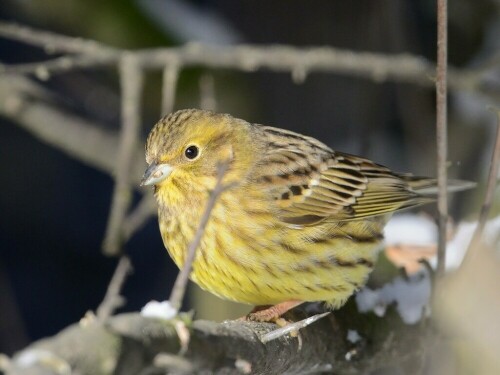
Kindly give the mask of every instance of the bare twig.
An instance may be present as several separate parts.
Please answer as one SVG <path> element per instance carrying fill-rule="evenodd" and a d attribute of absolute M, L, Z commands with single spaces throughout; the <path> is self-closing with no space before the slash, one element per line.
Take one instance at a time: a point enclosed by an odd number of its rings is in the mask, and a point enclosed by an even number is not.
<path fill-rule="evenodd" d="M 200 109 L 215 111 L 217 106 L 215 90 L 215 84 L 213 75 L 209 74 L 203 74 L 200 78 L 199 82 L 200 102 Z"/>
<path fill-rule="evenodd" d="M 48 53 L 81 53 L 97 55 L 116 52 L 117 50 L 113 48 L 92 40 L 70 37 L 50 32 L 23 26 L 14 23 L 4 22 L 0 22 L 0 36 L 43 48 Z"/>
<path fill-rule="evenodd" d="M 73 70 L 87 68 L 97 67 L 103 65 L 109 65 L 109 57 L 101 55 L 92 55 L 78 55 L 74 56 L 70 55 L 66 55 L 45 61 L 33 63 L 27 63 L 12 65 L 0 64 L 0 73 L 33 74 L 38 78 L 44 80 L 50 77 L 51 74 L 58 73 L 62 73 Z"/>
<path fill-rule="evenodd" d="M 97 169 L 110 174 L 114 171 L 118 156 L 119 140 L 119 134 L 105 129 L 104 125 L 86 120 L 65 112 L 51 102 L 35 98 L 39 95 L 47 98 L 51 92 L 37 92 L 43 89 L 36 84 L 20 76 L 0 80 L 0 111 L 0 115 L 12 118 L 21 127 L 25 129 L 41 140 L 64 151 L 69 155 Z M 123 224 L 123 239 L 127 240 L 152 216 L 156 215 L 156 207 L 150 194 L 147 194 L 134 210 L 125 220 Z M 134 152 L 132 169 L 127 176 L 129 184 L 133 186 L 138 186 L 140 177 L 143 173 L 144 165 L 142 161 L 143 149 L 137 145 Z"/>
<path fill-rule="evenodd" d="M 463 264 L 468 262 L 480 252 L 481 247 L 480 245 L 483 232 L 492 206 L 496 188 L 498 183 L 497 180 L 500 167 L 500 110 L 497 110 L 497 119 L 496 140 L 491 160 L 485 196 L 481 209 L 477 225 L 467 251 Z"/>
<path fill-rule="evenodd" d="M 149 220 L 152 216 L 156 215 L 157 209 L 154 199 L 149 190 L 137 205 L 135 209 L 126 217 L 123 223 L 123 232 L 122 236 L 124 241 L 126 241 Z"/>
<path fill-rule="evenodd" d="M 437 0 L 437 17 L 438 21 L 437 50 L 436 109 L 437 110 L 436 117 L 437 163 L 438 185 L 438 214 L 439 232 L 437 262 L 437 277 L 443 276 L 445 270 L 446 250 L 446 234 L 448 213 L 447 190 L 447 129 L 447 0 Z"/>
<path fill-rule="evenodd" d="M 131 262 L 127 256 L 122 256 L 118 264 L 111 280 L 108 286 L 105 297 L 97 309 L 97 317 L 98 321 L 103 322 L 111 316 L 115 310 L 124 304 L 124 298 L 120 294 L 121 289 L 126 277 L 132 270 Z"/>
<path fill-rule="evenodd" d="M 297 322 L 292 323 L 280 328 L 267 333 L 260 338 L 261 342 L 265 343 L 279 338 L 290 333 L 299 331 L 300 329 L 304 328 L 322 318 L 330 314 L 332 312 L 324 312 L 326 313 L 317 314 Z"/>
<path fill-rule="evenodd" d="M 116 180 L 105 239 L 103 247 L 106 255 L 117 255 L 120 251 L 122 239 L 122 225 L 131 201 L 132 188 L 129 183 L 129 174 L 131 170 L 132 160 L 139 136 L 140 124 L 140 111 L 141 95 L 143 83 L 143 74 L 134 55 L 125 54 L 120 64 L 120 77 L 122 89 L 122 131 L 120 134 L 120 143 L 118 155 L 116 171 Z"/>
<path fill-rule="evenodd" d="M 0 114 L 15 121 L 20 127 L 31 133 L 37 138 L 61 150 L 70 156 L 75 158 L 104 172 L 111 173 L 114 168 L 118 147 L 118 133 L 106 130 L 104 125 L 81 118 L 62 109 L 52 100 L 47 100 L 51 95 L 50 91 L 45 92 L 42 87 L 21 76 L 14 76 L 0 79 Z M 137 174 L 131 181 L 139 183 L 143 167 L 143 161 L 141 166 L 137 165 Z M 136 149 L 136 155 L 143 154 L 142 150 Z"/>
<path fill-rule="evenodd" d="M 189 276 L 195 257 L 197 249 L 200 243 L 212 211 L 220 195 L 226 190 L 232 186 L 232 184 L 227 185 L 223 185 L 222 181 L 229 166 L 229 162 L 227 161 L 222 163 L 218 166 L 217 181 L 215 186 L 211 193 L 207 202 L 205 210 L 202 216 L 196 233 L 187 250 L 187 254 L 184 265 L 176 280 L 169 299 L 171 306 L 179 312 L 185 292 Z"/>
<path fill-rule="evenodd" d="M 179 74 L 179 67 L 177 63 L 173 62 L 173 63 L 168 64 L 164 67 L 163 74 L 162 97 L 162 111 L 161 116 L 171 113 L 174 107 L 175 101 L 175 96 Z"/>

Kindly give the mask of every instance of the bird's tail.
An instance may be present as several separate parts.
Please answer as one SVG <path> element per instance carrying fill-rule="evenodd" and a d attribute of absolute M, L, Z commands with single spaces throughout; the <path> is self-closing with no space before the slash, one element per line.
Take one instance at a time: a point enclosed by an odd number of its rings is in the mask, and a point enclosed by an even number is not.
<path fill-rule="evenodd" d="M 404 179 L 408 183 L 412 190 L 421 195 L 428 196 L 433 196 L 438 194 L 438 188 L 437 179 L 432 178 L 420 177 L 409 175 L 401 175 L 400 177 Z M 447 191 L 452 193 L 466 190 L 474 188 L 477 184 L 474 182 L 453 179 L 447 181 Z"/>

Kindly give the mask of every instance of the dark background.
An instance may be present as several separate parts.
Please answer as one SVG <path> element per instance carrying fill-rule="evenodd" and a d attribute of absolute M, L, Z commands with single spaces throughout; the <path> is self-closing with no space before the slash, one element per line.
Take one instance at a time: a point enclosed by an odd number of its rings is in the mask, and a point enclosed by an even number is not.
<path fill-rule="evenodd" d="M 82 317 L 87 310 L 94 310 L 102 299 L 117 261 L 103 256 L 101 250 L 113 186 L 112 178 L 39 141 L 7 119 L 0 118 L 0 352 L 11 354 L 33 340 L 53 334 Z M 138 48 L 179 45 L 192 40 L 223 44 L 247 43 L 266 44 L 280 43 L 301 46 L 329 45 L 356 51 L 371 51 L 391 54 L 405 52 L 435 60 L 435 1 L 363 0 L 280 1 L 274 0 L 138 1 L 128 0 L 44 0 L 35 1 L 3 0 L 0 6 L 0 18 L 67 35 L 85 37 L 123 48 Z M 435 100 L 433 90 L 408 84 L 380 83 L 333 74 L 310 73 L 303 84 L 294 83 L 289 74 L 268 72 L 244 73 L 191 68 L 182 71 L 175 109 L 199 106 L 198 81 L 207 72 L 214 77 L 218 111 L 227 112 L 252 122 L 258 122 L 303 132 L 318 138 L 336 149 L 369 157 L 396 170 L 435 176 Z M 486 110 L 487 102 L 458 92 L 450 97 L 450 174 L 474 181 L 483 176 L 487 166 L 477 167 L 490 151 L 490 138 L 494 116 Z M 105 124 L 112 129 L 119 129 L 119 87 L 115 70 L 104 68 L 78 71 L 56 75 L 42 83 L 54 92 L 54 97 L 65 109 Z M 166 299 L 177 271 L 164 251 L 155 220 L 151 221 L 125 245 L 135 270 L 125 284 L 126 311 L 137 310 L 151 299 Z M 450 1 L 449 60 L 456 67 L 471 66 L 494 53 L 497 36 L 498 3 L 486 0 Z M 159 116 L 161 75 L 155 72 L 148 74 L 144 96 L 143 133 L 147 133 Z M 47 57 L 42 50 L 0 38 L 0 62 L 9 63 L 40 61 Z M 471 208 L 460 201 L 453 206 L 453 214 L 462 215 Z"/>

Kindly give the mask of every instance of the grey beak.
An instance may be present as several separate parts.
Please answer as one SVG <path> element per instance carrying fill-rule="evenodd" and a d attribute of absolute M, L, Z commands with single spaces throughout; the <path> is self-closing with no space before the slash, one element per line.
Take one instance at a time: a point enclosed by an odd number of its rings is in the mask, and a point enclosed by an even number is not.
<path fill-rule="evenodd" d="M 158 164 L 154 162 L 149 165 L 149 166 L 146 170 L 143 176 L 141 181 L 140 186 L 147 186 L 157 184 L 165 179 L 169 176 L 173 169 L 170 165 L 166 164 Z"/>

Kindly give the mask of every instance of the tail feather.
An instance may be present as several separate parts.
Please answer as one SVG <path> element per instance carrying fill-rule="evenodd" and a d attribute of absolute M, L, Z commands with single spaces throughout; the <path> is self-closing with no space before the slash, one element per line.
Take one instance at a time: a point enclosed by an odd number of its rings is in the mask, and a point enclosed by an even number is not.
<path fill-rule="evenodd" d="M 400 177 L 404 179 L 408 183 L 412 190 L 421 195 L 430 196 L 438 194 L 438 190 L 437 179 L 433 178 L 420 177 L 416 176 L 408 175 L 401 175 Z M 451 193 L 467 190 L 474 188 L 478 184 L 469 181 L 452 179 L 447 181 L 447 191 Z"/>

